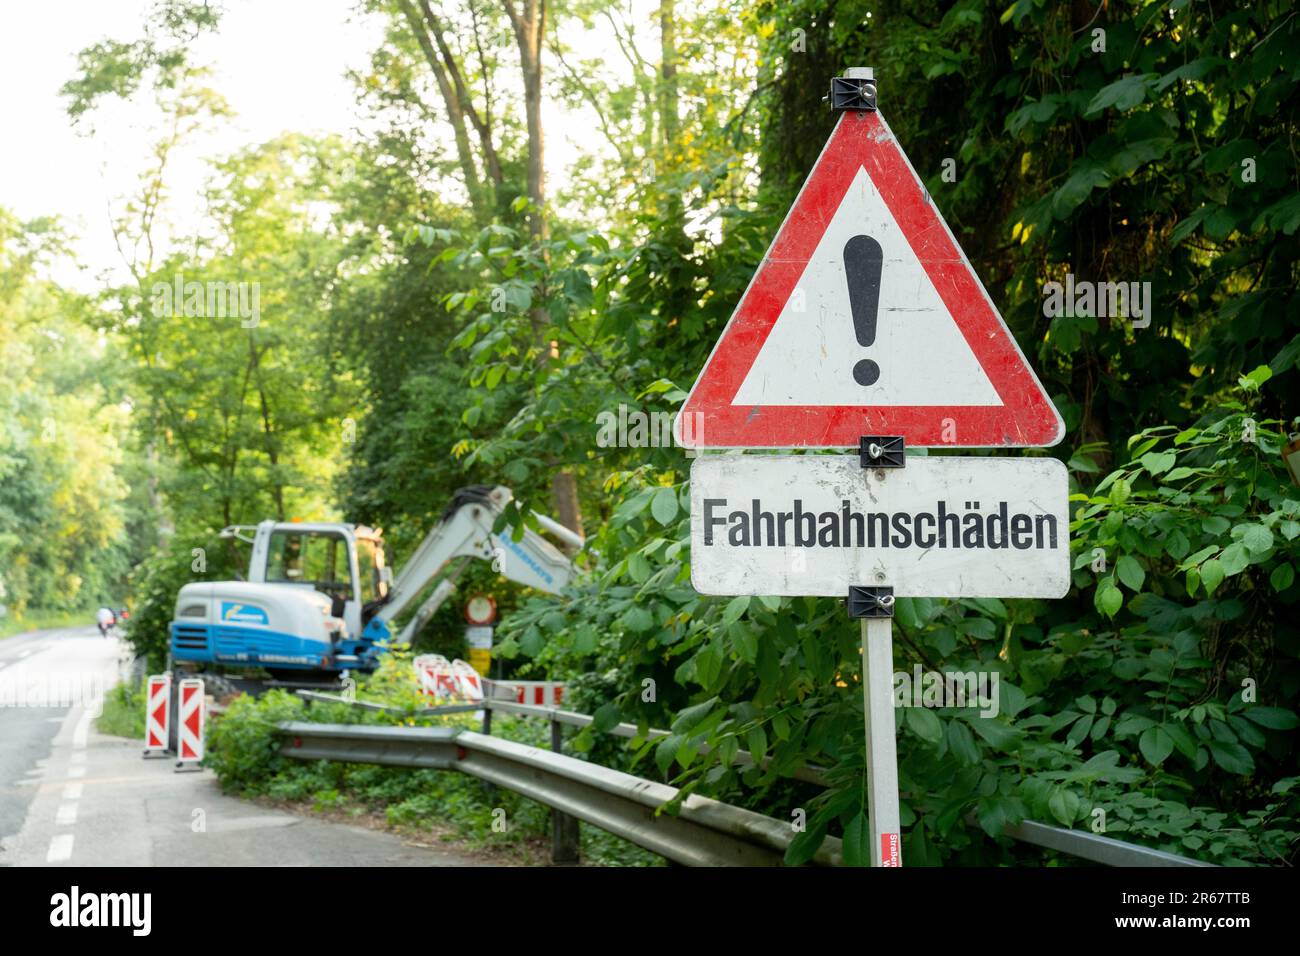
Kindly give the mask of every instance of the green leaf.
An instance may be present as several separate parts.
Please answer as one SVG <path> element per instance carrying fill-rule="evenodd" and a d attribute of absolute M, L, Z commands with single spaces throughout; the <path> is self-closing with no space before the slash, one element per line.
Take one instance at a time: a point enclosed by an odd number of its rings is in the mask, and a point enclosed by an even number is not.
<path fill-rule="evenodd" d="M 1194 59 L 1163 75 L 1155 85 L 1155 92 L 1162 92 L 1171 85 L 1180 80 L 1192 81 L 1201 79 L 1228 62 L 1222 58 L 1215 56 L 1208 56 Z"/>
<path fill-rule="evenodd" d="M 1273 376 L 1273 371 L 1269 365 L 1260 365 L 1246 375 L 1239 377 L 1238 381 L 1240 386 L 1248 391 L 1256 391 Z"/>
<path fill-rule="evenodd" d="M 799 866 L 806 863 L 814 857 L 824 841 L 826 836 L 826 824 L 820 824 L 796 835 L 787 848 L 784 858 L 784 864 L 788 866 Z"/>
<path fill-rule="evenodd" d="M 1209 516 L 1201 520 L 1202 530 L 1209 534 L 1216 535 L 1221 535 L 1229 531 L 1231 524 L 1227 519 L 1220 516 Z"/>
<path fill-rule="evenodd" d="M 1142 456 L 1140 460 L 1143 467 L 1152 475 L 1158 475 L 1171 469 L 1176 462 L 1176 454 L 1170 451 L 1159 453 L 1151 452 Z"/>
<path fill-rule="evenodd" d="M 702 702 L 688 707 L 680 711 L 671 725 L 671 729 L 675 732 L 682 733 L 689 731 L 703 720 L 713 708 L 718 701 L 718 697 L 712 697 Z"/>
<path fill-rule="evenodd" d="M 760 725 L 752 728 L 746 735 L 747 748 L 757 765 L 763 760 L 767 752 L 767 737 L 765 729 Z"/>
<path fill-rule="evenodd" d="M 938 745 L 943 738 L 944 732 L 942 724 L 938 717 L 926 709 L 917 707 L 904 708 L 905 722 L 911 731 L 924 741 L 932 745 Z"/>
<path fill-rule="evenodd" d="M 871 863 L 870 829 L 867 813 L 861 812 L 845 827 L 842 842 L 842 852 L 844 864 L 851 867 L 869 867 Z"/>
<path fill-rule="evenodd" d="M 1248 751 L 1238 743 L 1209 739 L 1204 742 L 1216 765 L 1227 772 L 1240 775 L 1248 775 L 1254 771 L 1254 762 Z"/>
<path fill-rule="evenodd" d="M 1216 559 L 1210 559 L 1200 566 L 1201 582 L 1205 589 L 1207 596 L 1211 596 L 1225 578 L 1224 566 Z"/>
<path fill-rule="evenodd" d="M 652 613 L 645 607 L 638 605 L 633 605 L 624 612 L 621 619 L 624 626 L 630 631 L 637 633 L 643 633 L 653 627 L 655 623 Z"/>
<path fill-rule="evenodd" d="M 950 751 L 963 763 L 969 765 L 974 765 L 980 762 L 980 752 L 967 725 L 962 720 L 948 720 L 947 725 L 947 736 Z"/>
<path fill-rule="evenodd" d="M 731 600 L 724 610 L 721 621 L 723 627 L 728 626 L 736 621 L 745 614 L 748 609 L 751 598 L 747 596 L 739 596 Z"/>
<path fill-rule="evenodd" d="M 1088 117 L 1110 107 L 1122 112 L 1131 109 L 1143 102 L 1149 89 L 1159 78 L 1156 74 L 1132 74 L 1103 87 L 1088 104 L 1084 111 L 1084 116 Z"/>
<path fill-rule="evenodd" d="M 1056 787 L 1049 799 L 1049 808 L 1053 817 L 1064 826 L 1070 826 L 1076 818 L 1079 805 L 1079 798 L 1074 792 L 1063 787 Z"/>
<path fill-rule="evenodd" d="M 1173 738 L 1160 726 L 1150 727 L 1143 732 L 1139 740 L 1139 748 L 1148 762 L 1155 766 L 1159 766 L 1171 755 L 1174 745 Z"/>
<path fill-rule="evenodd" d="M 1243 712 L 1243 716 L 1264 727 L 1275 730 L 1289 730 L 1295 728 L 1300 721 L 1292 711 L 1276 707 L 1255 706 Z"/>
<path fill-rule="evenodd" d="M 655 749 L 655 762 L 661 774 L 667 774 L 669 768 L 674 761 L 678 751 L 685 741 L 681 735 L 671 734 L 662 739 Z"/>
<path fill-rule="evenodd" d="M 1001 750 L 1006 750 L 1020 739 L 1021 733 L 1011 726 L 997 719 L 980 717 L 970 720 L 970 725 L 981 738 L 992 747 Z"/>
<path fill-rule="evenodd" d="M 1121 608 L 1123 601 L 1122 593 L 1110 580 L 1107 579 L 1099 583 L 1094 596 L 1094 604 L 1097 609 L 1108 617 L 1113 618 Z"/>
<path fill-rule="evenodd" d="M 1075 163 L 1071 174 L 1062 186 L 1057 189 L 1052 198 L 1052 215 L 1058 219 L 1063 219 L 1088 198 L 1093 189 L 1107 186 L 1110 182 L 1110 175 L 1104 167 L 1086 159 Z"/>
<path fill-rule="evenodd" d="M 1125 555 L 1119 559 L 1116 565 L 1116 573 L 1119 578 L 1128 588 L 1136 593 L 1141 591 L 1145 578 L 1145 571 L 1139 562 L 1131 556 Z"/>
<path fill-rule="evenodd" d="M 1270 583 L 1274 590 L 1280 592 L 1290 588 L 1295 578 L 1294 566 L 1288 563 L 1278 565 L 1270 575 Z"/>
<path fill-rule="evenodd" d="M 1260 524 L 1252 524 L 1245 527 L 1241 535 L 1241 543 L 1250 551 L 1255 554 L 1266 552 L 1273 548 L 1274 540 L 1271 530 Z"/>
<path fill-rule="evenodd" d="M 731 645 L 739 657 L 747 663 L 752 664 L 756 662 L 758 650 L 758 637 L 751 629 L 743 625 L 738 624 L 731 627 L 728 632 L 731 639 Z"/>
<path fill-rule="evenodd" d="M 606 702 L 596 709 L 593 715 L 593 727 L 596 732 L 605 733 L 620 722 L 621 714 L 619 707 L 614 702 Z"/>
<path fill-rule="evenodd" d="M 1240 544 L 1235 543 L 1226 547 L 1218 559 L 1225 576 L 1233 576 L 1244 570 L 1250 563 L 1246 548 Z M 1203 578 L 1206 573 L 1202 567 Z"/>
<path fill-rule="evenodd" d="M 651 511 L 654 518 L 662 525 L 668 525 L 676 518 L 678 511 L 678 501 L 675 489 L 668 487 L 662 487 L 656 491 L 651 503 Z"/>

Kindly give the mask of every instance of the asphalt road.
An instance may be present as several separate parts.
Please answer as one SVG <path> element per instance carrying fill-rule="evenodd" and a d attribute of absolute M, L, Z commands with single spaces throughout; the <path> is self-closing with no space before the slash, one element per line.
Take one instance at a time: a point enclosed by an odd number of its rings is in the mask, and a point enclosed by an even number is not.
<path fill-rule="evenodd" d="M 222 794 L 211 771 L 177 773 L 171 759 L 144 760 L 141 742 L 99 734 L 93 727 L 102 694 L 126 673 L 130 658 L 123 643 L 101 638 L 93 626 L 32 633 L 0 641 L 0 866 L 226 866 L 230 865 L 417 866 L 477 866 L 486 861 L 457 850 L 413 845 L 392 834 L 267 808 Z"/>
<path fill-rule="evenodd" d="M 109 657 L 108 642 L 99 637 L 97 630 L 93 627 L 36 631 L 0 640 L 0 847 L 20 830 L 40 778 L 42 765 L 49 758 L 56 733 L 66 717 L 69 706 L 58 706 L 57 694 L 54 706 L 32 706 L 50 702 L 48 693 L 42 695 L 43 688 L 30 682 L 52 671 L 46 665 L 54 662 L 47 653 L 54 650 L 57 657 L 65 658 L 59 651 L 73 645 L 63 643 L 91 637 L 100 643 L 93 658 L 99 662 Z M 116 662 L 117 650 L 114 642 L 111 660 Z"/>

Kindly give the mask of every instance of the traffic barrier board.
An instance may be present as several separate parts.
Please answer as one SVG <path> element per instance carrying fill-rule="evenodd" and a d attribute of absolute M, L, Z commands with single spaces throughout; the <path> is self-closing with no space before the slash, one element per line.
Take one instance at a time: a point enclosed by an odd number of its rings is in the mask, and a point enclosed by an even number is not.
<path fill-rule="evenodd" d="M 171 689 L 172 677 L 170 672 L 158 675 L 152 675 L 147 679 L 145 744 L 144 757 L 154 757 L 162 755 L 166 750 L 168 745 Z"/>
<path fill-rule="evenodd" d="M 190 678 L 179 681 L 178 734 L 178 770 L 197 770 L 204 755 L 205 702 L 204 681 L 198 678 Z"/>

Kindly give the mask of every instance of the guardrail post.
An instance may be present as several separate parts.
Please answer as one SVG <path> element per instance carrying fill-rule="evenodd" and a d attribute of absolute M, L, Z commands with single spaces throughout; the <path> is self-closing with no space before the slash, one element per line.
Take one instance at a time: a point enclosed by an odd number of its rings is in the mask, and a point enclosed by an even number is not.
<path fill-rule="evenodd" d="M 573 864 L 579 862 L 579 845 L 580 839 L 579 822 L 576 818 L 553 809 L 551 813 L 552 831 L 552 862 L 556 864 Z M 552 751 L 558 754 L 562 752 L 563 737 L 562 724 L 552 718 L 550 722 Z"/>
<path fill-rule="evenodd" d="M 490 700 L 484 700 L 481 732 L 485 736 L 491 736 L 492 712 Z M 483 792 L 485 800 L 490 804 L 494 804 L 496 800 L 497 789 L 495 785 L 483 780 Z"/>

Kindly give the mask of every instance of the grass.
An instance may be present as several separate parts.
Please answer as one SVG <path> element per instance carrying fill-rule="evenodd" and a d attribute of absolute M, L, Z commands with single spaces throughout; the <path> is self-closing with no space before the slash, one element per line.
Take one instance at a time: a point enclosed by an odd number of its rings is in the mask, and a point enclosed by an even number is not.
<path fill-rule="evenodd" d="M 99 733 L 143 740 L 145 727 L 145 690 L 144 681 L 141 684 L 133 688 L 129 683 L 121 683 L 115 686 L 105 695 L 102 714 L 96 719 L 96 727 Z"/>
<path fill-rule="evenodd" d="M 0 619 L 0 639 L 35 630 L 83 625 L 92 627 L 95 622 L 95 609 L 76 611 L 56 611 L 36 610 L 28 611 L 21 615 L 6 615 Z"/>

